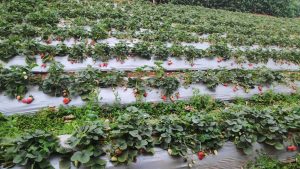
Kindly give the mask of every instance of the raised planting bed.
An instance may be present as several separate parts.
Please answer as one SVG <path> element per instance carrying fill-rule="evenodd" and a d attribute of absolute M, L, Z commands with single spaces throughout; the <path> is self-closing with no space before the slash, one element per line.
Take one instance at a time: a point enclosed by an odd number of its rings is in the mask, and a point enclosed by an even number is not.
<path fill-rule="evenodd" d="M 187 102 L 169 103 L 164 105 L 147 103 L 132 105 L 126 107 L 89 105 L 82 107 L 75 107 L 43 110 L 35 115 L 16 115 L 1 118 L 1 131 L 4 137 L 2 138 L 0 156 L 5 165 L 9 166 L 14 164 L 31 166 L 36 167 L 49 165 L 49 157 L 57 157 L 51 162 L 57 166 L 58 158 L 64 156 L 64 164 L 74 161 L 73 165 L 79 165 L 88 167 L 95 166 L 99 168 L 106 166 L 109 168 L 140 167 L 146 168 L 153 167 L 183 168 L 194 167 L 222 168 L 226 167 L 239 168 L 245 164 L 247 160 L 252 159 L 260 154 L 257 149 L 284 161 L 294 159 L 298 149 L 299 137 L 299 95 L 282 95 L 270 93 L 264 96 L 256 96 L 247 101 L 239 100 L 229 103 L 216 101 L 207 96 L 196 96 L 191 100 Z M 18 137 L 17 141 L 8 141 L 7 137 Z M 34 130 L 42 127 L 46 132 Z M 68 136 L 59 136 L 62 134 L 72 134 Z M 6 124 L 11 127 L 6 129 Z M 55 135 L 60 137 L 59 141 Z M 47 147 L 46 150 L 40 147 Z M 55 148 L 61 146 L 65 148 Z"/>

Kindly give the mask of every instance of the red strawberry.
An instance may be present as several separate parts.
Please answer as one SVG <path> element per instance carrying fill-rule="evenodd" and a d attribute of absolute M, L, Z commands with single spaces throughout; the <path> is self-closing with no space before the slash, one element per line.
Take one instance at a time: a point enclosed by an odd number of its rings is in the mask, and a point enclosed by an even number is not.
<path fill-rule="evenodd" d="M 27 104 L 31 104 L 33 102 L 34 98 L 31 96 L 27 98 Z"/>
<path fill-rule="evenodd" d="M 21 100 L 21 96 L 18 95 L 16 98 L 17 100 Z"/>
<path fill-rule="evenodd" d="M 45 56 L 45 54 L 43 53 L 40 54 L 41 59 L 43 59 Z"/>
<path fill-rule="evenodd" d="M 293 145 L 291 146 L 289 146 L 287 147 L 288 151 L 296 151 L 297 149 L 297 147 Z"/>
<path fill-rule="evenodd" d="M 22 101 L 22 103 L 27 103 L 27 99 L 25 98 L 23 98 Z"/>
<path fill-rule="evenodd" d="M 227 87 L 229 85 L 227 83 L 223 83 L 223 86 Z"/>
<path fill-rule="evenodd" d="M 42 68 L 46 68 L 47 66 L 44 62 L 41 66 Z"/>
<path fill-rule="evenodd" d="M 202 151 L 198 152 L 197 156 L 198 154 L 198 159 L 201 160 L 203 160 L 205 156 L 205 153 Z"/>
<path fill-rule="evenodd" d="M 149 94 L 145 92 L 143 95 L 145 97 L 149 96 L 147 95 Z"/>
<path fill-rule="evenodd" d="M 160 98 L 165 101 L 167 100 L 167 97 L 164 95 Z"/>
<path fill-rule="evenodd" d="M 238 91 L 238 87 L 236 85 L 233 89 L 234 92 Z"/>
<path fill-rule="evenodd" d="M 64 98 L 63 101 L 64 104 L 68 104 L 71 100 L 68 98 Z"/>
<path fill-rule="evenodd" d="M 59 37 L 56 37 L 57 42 L 58 41 L 61 41 L 62 39 L 62 38 L 58 36 Z"/>
<path fill-rule="evenodd" d="M 218 58 L 217 61 L 219 63 L 223 61 L 223 58 Z"/>
<path fill-rule="evenodd" d="M 168 62 L 168 65 L 172 65 L 173 63 L 170 59 Z"/>
<path fill-rule="evenodd" d="M 103 63 L 103 67 L 107 67 L 108 65 L 108 63 Z"/>
<path fill-rule="evenodd" d="M 251 67 L 254 65 L 251 63 L 249 63 L 248 66 Z"/>
<path fill-rule="evenodd" d="M 262 91 L 262 86 L 260 85 L 259 84 L 258 89 L 261 93 Z"/>
<path fill-rule="evenodd" d="M 52 39 L 50 38 L 49 37 L 46 41 L 47 44 L 51 44 L 52 43 Z"/>

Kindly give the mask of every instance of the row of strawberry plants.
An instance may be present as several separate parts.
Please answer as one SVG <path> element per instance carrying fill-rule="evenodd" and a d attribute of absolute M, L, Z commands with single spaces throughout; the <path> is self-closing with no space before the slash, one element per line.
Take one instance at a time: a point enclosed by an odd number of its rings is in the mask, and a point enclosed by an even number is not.
<path fill-rule="evenodd" d="M 39 36 L 47 39 L 52 36 L 55 36 L 63 38 L 72 36 L 77 37 L 90 37 L 94 38 L 105 37 L 109 35 L 111 30 L 116 30 L 119 37 L 138 37 L 145 40 L 166 41 L 184 41 L 189 42 L 200 41 L 204 40 L 196 36 L 193 33 L 200 35 L 209 34 L 209 41 L 217 41 L 221 40 L 236 45 L 250 45 L 254 44 L 286 46 L 299 46 L 299 21 L 295 19 L 288 19 L 274 18 L 221 11 L 211 10 L 199 7 L 167 5 L 153 6 L 147 3 L 136 1 L 132 4 L 124 3 L 115 4 L 109 1 L 104 2 L 105 5 L 94 2 L 89 3 L 83 2 L 72 3 L 63 1 L 51 2 L 41 2 L 35 5 L 37 8 L 28 3 L 17 0 L 12 3 L 5 3 L 1 4 L 3 8 L 1 24 L 2 28 L 0 33 L 2 37 L 7 37 L 11 35 L 19 35 L 30 38 Z M 64 19 L 71 30 L 57 26 L 61 19 Z M 84 26 L 89 25 L 93 28 L 90 32 L 85 31 Z M 141 29 L 148 29 L 149 31 L 136 33 Z"/>
<path fill-rule="evenodd" d="M 6 62 L 17 55 L 23 55 L 28 57 L 28 61 L 34 61 L 34 55 L 40 55 L 41 59 L 45 62 L 53 60 L 55 56 L 68 56 L 68 60 L 72 62 L 81 62 L 90 57 L 95 61 L 99 60 L 106 62 L 110 59 L 116 58 L 119 61 L 124 62 L 129 57 L 139 57 L 145 59 L 150 59 L 155 55 L 154 59 L 159 60 L 166 60 L 170 57 L 181 59 L 182 57 L 193 64 L 194 59 L 205 58 L 210 58 L 208 59 L 219 58 L 220 62 L 231 58 L 236 60 L 239 62 L 244 62 L 247 60 L 254 63 L 262 62 L 267 63 L 270 58 L 277 62 L 282 61 L 286 61 L 299 64 L 300 56 L 300 52 L 296 50 L 292 50 L 258 49 L 252 50 L 248 49 L 246 50 L 229 48 L 227 44 L 220 42 L 212 45 L 206 50 L 196 48 L 192 46 L 184 46 L 179 44 L 175 44 L 170 47 L 163 43 L 159 42 L 149 43 L 151 42 L 140 42 L 133 45 L 132 47 L 124 42 L 117 43 L 115 46 L 110 46 L 105 43 L 97 43 L 94 41 L 87 43 L 87 41 L 78 43 L 71 47 L 69 47 L 63 43 L 61 43 L 55 46 L 48 45 L 44 45 L 34 41 L 26 41 L 22 42 L 18 39 L 11 39 L 7 41 L 3 41 L 0 45 L 1 52 L 0 53 L 0 59 Z"/>
<path fill-rule="evenodd" d="M 251 154 L 253 144 L 257 142 L 269 145 L 279 150 L 285 149 L 283 142 L 288 142 L 293 149 L 288 148 L 289 151 L 296 151 L 299 142 L 300 112 L 299 106 L 291 107 L 287 109 L 280 107 L 259 109 L 245 106 L 232 106 L 231 109 L 225 109 L 218 113 L 211 113 L 199 112 L 189 109 L 180 115 L 173 114 L 153 116 L 135 107 L 131 106 L 125 109 L 112 119 L 95 119 L 91 121 L 87 121 L 85 125 L 77 128 L 66 142 L 71 146 L 67 148 L 58 147 L 58 142 L 54 136 L 41 131 L 30 132 L 12 141 L 2 140 L 1 145 L 0 158 L 3 165 L 7 166 L 20 165 L 41 168 L 49 167 L 49 156 L 55 154 L 64 154 L 64 161 L 60 162 L 68 165 L 71 160 L 75 166 L 82 165 L 89 168 L 105 168 L 106 161 L 100 157 L 107 154 L 112 162 L 116 164 L 129 164 L 136 161 L 139 154 L 154 154 L 154 147 L 160 147 L 168 151 L 169 155 L 182 157 L 186 160 L 191 161 L 189 151 L 193 153 L 197 153 L 199 160 L 203 160 L 206 155 L 221 148 L 226 141 L 234 141 L 237 147 L 243 150 L 244 154 Z"/>
<path fill-rule="evenodd" d="M 277 83 L 288 84 L 299 79 L 297 73 L 292 74 L 288 73 L 269 70 L 265 68 L 254 70 L 242 70 L 238 69 L 228 70 L 189 71 L 168 73 L 162 68 L 161 63 L 157 63 L 157 67 L 142 67 L 133 72 L 105 72 L 89 67 L 87 69 L 73 73 L 65 73 L 63 69 L 63 65 L 54 61 L 50 67 L 47 74 L 34 74 L 29 67 L 17 66 L 11 66 L 11 68 L 6 68 L 0 67 L 0 82 L 1 80 L 0 90 L 10 97 L 14 97 L 21 100 L 28 90 L 28 86 L 38 85 L 44 93 L 54 96 L 61 96 L 68 97 L 79 95 L 83 97 L 89 94 L 96 89 L 100 87 L 125 87 L 134 88 L 134 95 L 138 98 L 147 97 L 147 89 L 154 88 L 162 89 L 162 99 L 167 101 L 167 97 L 174 98 L 173 94 L 181 85 L 186 86 L 202 83 L 208 87 L 208 89 L 214 90 L 218 85 L 222 84 L 227 87 L 230 84 L 234 85 L 233 91 L 237 91 L 240 87 L 245 89 L 246 93 L 250 89 L 254 89 L 257 85 L 260 91 L 262 91 L 262 85 L 271 85 Z M 180 97 L 177 93 L 175 97 Z"/>

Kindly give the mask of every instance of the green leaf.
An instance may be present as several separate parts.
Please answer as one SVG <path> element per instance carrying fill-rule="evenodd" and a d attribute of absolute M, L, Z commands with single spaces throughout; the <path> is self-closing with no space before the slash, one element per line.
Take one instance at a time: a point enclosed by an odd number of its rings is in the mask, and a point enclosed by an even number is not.
<path fill-rule="evenodd" d="M 243 148 L 243 152 L 247 155 L 248 155 L 252 154 L 253 150 L 252 152 L 252 147 L 250 146 L 251 147 L 247 147 Z"/>
<path fill-rule="evenodd" d="M 70 169 L 71 168 L 71 164 L 69 160 L 64 158 L 62 158 L 59 163 L 59 169 Z"/>
<path fill-rule="evenodd" d="M 262 142 L 266 140 L 266 137 L 264 136 L 259 136 L 257 141 L 261 143 Z"/>
<path fill-rule="evenodd" d="M 84 151 L 79 151 L 73 154 L 71 158 L 72 161 L 78 161 L 82 163 L 87 163 L 90 159 L 90 157 L 93 153 L 89 151 L 83 150 Z"/>
<path fill-rule="evenodd" d="M 121 156 L 118 157 L 118 162 L 122 162 L 121 163 L 125 162 L 128 158 L 128 151 L 124 151 Z"/>
<path fill-rule="evenodd" d="M 134 137 L 138 137 L 139 136 L 138 131 L 139 130 L 132 130 L 134 131 L 130 131 L 129 134 Z"/>
<path fill-rule="evenodd" d="M 24 157 L 20 155 L 16 155 L 13 160 L 13 163 L 18 164 L 22 162 L 24 158 L 22 158 Z"/>
<path fill-rule="evenodd" d="M 282 143 L 278 142 L 276 142 L 274 146 L 277 150 L 281 150 L 284 149 L 284 145 Z"/>

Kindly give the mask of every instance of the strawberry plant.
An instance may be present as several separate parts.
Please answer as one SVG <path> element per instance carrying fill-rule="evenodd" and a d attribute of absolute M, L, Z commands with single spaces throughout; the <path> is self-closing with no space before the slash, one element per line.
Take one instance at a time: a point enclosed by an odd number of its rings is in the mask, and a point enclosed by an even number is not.
<path fill-rule="evenodd" d="M 87 37 L 89 36 L 89 34 L 83 27 L 77 26 L 75 27 L 71 27 L 71 28 L 67 30 L 67 37 L 70 38 L 75 38 L 75 40 Z"/>
<path fill-rule="evenodd" d="M 180 84 L 177 78 L 173 77 L 165 77 L 163 78 L 151 78 L 147 80 L 148 85 L 151 87 L 162 89 L 163 95 L 170 96 L 179 88 L 179 84 Z"/>
<path fill-rule="evenodd" d="M 63 73 L 63 65 L 59 63 L 53 62 L 50 66 L 48 72 L 49 72 L 47 76 L 42 82 L 40 86 L 40 89 L 45 93 L 54 96 L 62 96 L 64 92 L 65 91 L 69 91 L 71 82 L 73 81 L 71 76 L 68 75 Z"/>
<path fill-rule="evenodd" d="M 168 116 L 163 116 L 159 118 L 159 120 L 155 126 L 153 131 L 154 141 L 155 145 L 156 145 L 166 150 L 168 150 L 169 155 L 174 156 L 180 156 L 186 158 L 187 158 L 188 149 L 190 149 L 194 152 L 199 151 L 201 148 L 201 144 L 197 139 L 195 134 L 190 133 L 185 129 L 184 124 L 185 122 L 175 115 L 170 115 Z"/>
<path fill-rule="evenodd" d="M 49 158 L 51 154 L 55 153 L 58 145 L 58 140 L 52 135 L 40 130 L 35 130 L 37 131 L 27 133 L 11 141 L 5 141 L 1 143 L 1 147 L 4 147 L 0 155 L 3 159 L 3 167 L 11 167 L 15 165 L 23 166 L 27 168 L 31 168 L 44 169 L 54 168 L 50 163 L 48 158 Z"/>
<path fill-rule="evenodd" d="M 121 163 L 130 163 L 135 161 L 138 154 L 148 153 L 153 154 L 154 152 L 154 145 L 152 135 L 152 127 L 149 123 L 150 116 L 147 114 L 142 112 L 135 107 L 128 107 L 127 110 L 129 113 L 124 114 L 118 117 L 115 122 L 112 126 L 111 136 L 112 142 L 112 152 L 110 153 L 112 162 Z"/>
<path fill-rule="evenodd" d="M 162 60 L 167 60 L 170 54 L 168 48 L 163 43 L 159 42 L 158 41 L 155 45 L 154 49 L 152 49 L 153 51 L 154 56 L 155 54 L 155 59 Z"/>
<path fill-rule="evenodd" d="M 111 59 L 111 54 L 110 56 L 111 49 L 108 44 L 101 43 L 99 44 L 97 43 L 94 47 L 94 49 L 90 48 L 90 54 L 94 61 L 99 60 L 103 61 L 104 62 L 108 62 L 109 59 Z"/>
<path fill-rule="evenodd" d="M 68 46 L 63 43 L 60 44 L 59 43 L 56 47 L 55 45 L 55 55 L 58 56 L 66 56 L 70 50 Z"/>
<path fill-rule="evenodd" d="M 222 132 L 221 127 L 217 121 L 215 117 L 207 115 L 190 113 L 185 116 L 185 121 L 187 122 L 188 130 L 193 133 L 197 134 L 197 141 L 198 139 L 200 143 L 201 141 L 201 150 L 215 150 L 220 148 L 223 146 L 225 137 Z"/>
<path fill-rule="evenodd" d="M 91 37 L 93 40 L 106 39 L 108 36 L 107 29 L 106 27 L 108 26 L 101 24 L 97 24 L 93 26 L 91 32 Z"/>
<path fill-rule="evenodd" d="M 70 47 L 70 52 L 68 56 L 68 60 L 72 61 L 76 61 L 83 62 L 83 60 L 85 60 L 87 58 L 86 53 L 87 50 L 85 44 L 81 43 L 76 45 L 74 45 L 71 49 Z"/>
<path fill-rule="evenodd" d="M 87 96 L 97 87 L 99 86 L 100 80 L 99 75 L 100 75 L 98 71 L 94 69 L 90 66 L 88 66 L 88 68 L 79 72 L 75 74 L 76 77 L 71 85 L 71 89 L 70 90 L 72 94 L 77 94 L 81 96 L 84 100 L 88 98 Z"/>
<path fill-rule="evenodd" d="M 19 54 L 20 45 L 21 45 L 20 39 L 17 38 L 17 37 L 14 37 L 7 39 L 3 41 L 0 41 L 0 60 L 5 61 L 7 61 L 13 57 Z"/>
<path fill-rule="evenodd" d="M 185 49 L 184 48 L 183 46 L 177 44 L 173 44 L 175 45 L 172 45 L 169 49 L 171 57 L 174 57 L 179 58 L 183 56 L 184 54 Z"/>
<path fill-rule="evenodd" d="M 131 54 L 135 56 L 150 60 L 152 55 L 152 52 L 150 46 L 149 48 L 150 44 L 146 42 L 138 42 L 140 43 L 135 44 L 133 48 L 131 50 Z"/>
<path fill-rule="evenodd" d="M 59 19 L 57 13 L 55 11 L 47 10 L 41 10 L 43 11 L 38 11 L 30 13 L 29 14 L 25 16 L 25 20 L 28 22 L 33 24 L 37 26 L 41 26 L 49 24 L 49 25 L 53 25 L 57 23 L 58 23 Z"/>
<path fill-rule="evenodd" d="M 226 43 L 222 42 L 215 44 L 209 47 L 207 53 L 208 56 L 206 57 L 210 58 L 221 57 L 225 59 L 226 59 L 226 60 L 231 58 L 231 51 L 227 45 Z"/>
<path fill-rule="evenodd" d="M 111 51 L 111 55 L 119 59 L 120 60 L 125 60 L 127 57 L 129 53 L 129 47 L 125 44 L 127 43 L 121 42 L 119 43 L 117 43 L 113 49 Z"/>
<path fill-rule="evenodd" d="M 237 112 L 230 114 L 234 117 L 232 117 L 224 122 L 224 129 L 226 126 L 226 132 L 225 132 L 227 136 L 228 137 L 233 140 L 237 147 L 238 148 L 242 149 L 245 154 L 251 154 L 252 152 L 252 145 L 257 141 L 257 137 L 255 134 L 254 126 L 250 124 L 244 116 L 243 117 L 244 112 L 240 111 L 242 112 Z"/>
<path fill-rule="evenodd" d="M 14 35 L 19 35 L 25 37 L 34 37 L 38 34 L 37 30 L 34 26 L 27 24 L 19 24 L 15 25 L 11 30 L 11 33 Z"/>
<path fill-rule="evenodd" d="M 10 69 L 1 69 L 1 73 L 0 78 L 2 80 L 1 83 L 1 89 L 6 92 L 4 93 L 10 97 L 15 98 L 18 96 L 24 96 L 28 90 L 28 86 L 30 83 L 30 79 L 32 75 L 32 74 L 29 67 L 15 66 L 10 67 Z"/>
<path fill-rule="evenodd" d="M 111 71 L 113 72 L 109 72 L 105 74 L 104 73 L 100 75 L 99 83 L 100 87 L 114 87 L 122 85 L 124 80 L 123 77 L 124 79 L 124 72 L 120 72 L 116 71 L 117 72 Z"/>
<path fill-rule="evenodd" d="M 106 154 L 105 149 L 107 136 L 107 131 L 109 128 L 108 124 L 106 124 L 102 122 L 94 121 L 96 122 L 91 122 L 77 129 L 67 141 L 67 142 L 71 147 L 70 146 L 72 152 L 71 161 L 75 163 L 75 167 L 79 167 L 80 164 L 84 166 L 84 167 L 88 167 L 94 169 L 99 168 L 99 169 L 103 168 L 104 169 L 106 164 L 106 161 L 100 158 L 102 156 Z"/>

